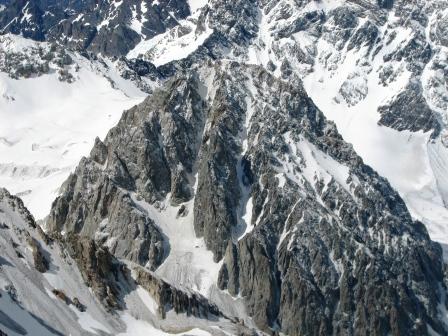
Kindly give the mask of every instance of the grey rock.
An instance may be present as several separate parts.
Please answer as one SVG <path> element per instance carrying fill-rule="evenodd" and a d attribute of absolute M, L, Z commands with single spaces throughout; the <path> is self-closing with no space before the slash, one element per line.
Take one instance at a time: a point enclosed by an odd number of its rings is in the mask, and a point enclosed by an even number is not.
<path fill-rule="evenodd" d="M 359 48 L 364 46 L 368 46 L 370 50 L 377 41 L 379 33 L 378 27 L 373 23 L 371 21 L 367 21 L 354 33 L 349 42 L 347 48 L 348 50 L 352 50 L 354 48 Z"/>
<path fill-rule="evenodd" d="M 376 0 L 378 1 L 378 5 L 382 8 L 392 9 L 391 8 L 393 7 L 394 1 L 395 0 Z"/>
<path fill-rule="evenodd" d="M 29 237 L 28 242 L 32 250 L 35 268 L 40 272 L 43 273 L 47 272 L 49 268 L 49 263 L 42 251 L 41 247 L 39 243 L 35 238 Z"/>
<path fill-rule="evenodd" d="M 96 237 L 100 243 L 105 243 L 106 239 L 113 238 L 109 248 L 117 257 L 124 257 L 144 265 L 148 264 L 149 268 L 154 268 L 161 264 L 166 253 L 162 234 L 152 221 L 136 208 L 135 203 L 128 194 L 115 185 L 107 176 L 99 176 L 100 171 L 93 162 L 89 162 L 85 158 L 86 167 L 81 167 L 68 180 L 66 186 L 66 192 L 56 200 L 48 222 L 50 230 L 54 231 L 63 230 L 79 234 L 85 237 Z M 83 194 L 89 190 L 86 186 L 96 184 L 99 189 L 91 190 L 87 194 Z"/>
<path fill-rule="evenodd" d="M 344 143 L 331 123 L 327 122 L 299 86 L 289 86 L 253 69 L 256 87 L 270 88 L 266 92 L 258 91 L 257 103 L 274 104 L 275 97 L 287 96 L 289 100 L 276 102 L 276 113 L 259 115 L 263 120 L 261 128 L 252 125 L 251 132 L 257 132 L 257 146 L 249 150 L 254 179 L 259 185 L 252 188 L 252 197 L 256 200 L 254 206 L 258 224 L 252 232 L 227 249 L 219 285 L 245 297 L 247 308 L 259 327 L 266 331 L 278 324 L 282 331 L 289 335 L 314 334 L 361 334 L 369 330 L 379 334 L 428 333 L 424 324 L 415 325 L 412 316 L 419 316 L 423 320 L 432 321 L 437 315 L 434 304 L 428 306 L 412 298 L 423 293 L 437 302 L 437 282 L 441 281 L 440 247 L 431 242 L 421 223 L 413 223 L 403 202 L 392 188 L 357 157 L 352 148 Z M 350 192 L 334 179 L 325 182 L 317 177 L 314 181 L 289 180 L 282 189 L 276 183 L 275 170 L 282 166 L 281 162 L 289 162 L 295 155 L 305 161 L 297 161 L 295 176 L 301 176 L 302 169 L 306 169 L 305 152 L 299 152 L 280 136 L 271 134 L 273 129 L 288 133 L 298 143 L 304 138 L 329 156 L 351 168 L 347 182 Z M 431 270 L 423 265 L 435 264 L 438 270 Z M 408 275 L 397 280 L 395 275 L 404 272 Z M 381 232 L 388 233 L 375 244 Z M 405 300 L 402 304 L 396 304 L 396 297 Z M 386 311 L 385 315 L 378 314 L 379 307 Z M 434 328 L 443 330 L 442 325 L 435 323 Z M 418 286 L 411 285 L 415 281 L 420 282 Z M 396 316 L 388 320 L 385 316 Z M 386 243 L 397 240 L 396 244 Z M 415 293 L 403 294 L 410 290 Z"/>
<path fill-rule="evenodd" d="M 51 231 L 75 232 L 87 237 L 97 236 L 99 243 L 105 243 L 109 240 L 111 252 L 118 257 L 123 257 L 154 269 L 161 264 L 169 250 L 168 243 L 150 217 L 137 205 L 138 200 L 130 194 L 135 193 L 145 201 L 152 204 L 163 199 L 170 192 L 172 204 L 179 204 L 192 198 L 192 188 L 190 181 L 194 163 L 200 144 L 198 137 L 203 128 L 204 103 L 200 97 L 197 79 L 192 79 L 185 88 L 185 80 L 177 79 L 167 84 L 167 90 L 156 92 L 140 106 L 125 112 L 119 124 L 110 131 L 104 142 L 97 140 L 89 158 L 84 158 L 75 172 L 66 182 L 61 196 L 56 200 L 48 220 L 48 224 Z M 178 106 L 186 106 L 190 107 L 180 110 Z"/>
<path fill-rule="evenodd" d="M 191 316 L 208 319 L 224 317 L 217 307 L 209 303 L 207 299 L 196 293 L 187 293 L 181 290 L 175 288 L 147 271 L 140 269 L 135 269 L 136 277 L 136 282 L 148 291 L 149 294 L 154 298 L 158 305 L 158 314 L 163 318 L 165 318 L 168 311 L 173 310 L 178 314 L 183 314 L 184 312 L 187 316 Z"/>
<path fill-rule="evenodd" d="M 91 287 L 96 296 L 108 307 L 112 309 L 119 308 L 119 302 L 118 297 L 120 290 L 116 283 L 120 269 L 107 249 L 96 245 L 94 241 L 85 237 L 80 237 L 75 234 L 70 233 L 62 240 L 69 254 L 77 263 L 83 277 L 89 287 Z"/>
<path fill-rule="evenodd" d="M 423 96 L 421 85 L 416 81 L 411 81 L 398 96 L 394 98 L 391 102 L 386 105 L 382 106 L 378 109 L 381 116 L 379 123 L 380 125 L 384 125 L 401 131 L 406 130 L 417 132 L 421 130 L 425 132 L 431 131 L 433 139 L 440 134 L 441 127 L 436 114 L 431 109 Z"/>
<path fill-rule="evenodd" d="M 115 2 L 103 1 L 46 1 L 42 0 L 29 2 L 21 0 L 12 0 L 5 11 L 0 11 L 0 31 L 9 32 L 39 41 L 49 40 L 63 44 L 73 49 L 87 50 L 109 56 L 123 56 L 133 49 L 142 38 L 149 39 L 178 24 L 178 20 L 185 18 L 191 13 L 187 2 L 183 0 L 161 0 L 156 4 L 146 0 L 125 0 L 117 7 Z M 142 32 L 137 32 L 130 28 L 131 19 L 138 19 L 142 24 Z M 143 5 L 147 8 L 146 12 L 142 11 Z M 136 10 L 136 17 L 133 17 L 133 10 Z"/>

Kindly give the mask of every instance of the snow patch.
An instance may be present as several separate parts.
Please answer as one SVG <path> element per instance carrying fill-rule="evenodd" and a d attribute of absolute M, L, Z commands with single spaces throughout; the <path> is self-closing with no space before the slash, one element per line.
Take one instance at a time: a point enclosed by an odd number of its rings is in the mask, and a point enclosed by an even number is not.
<path fill-rule="evenodd" d="M 121 317 L 125 323 L 127 328 L 125 333 L 121 333 L 116 336 L 149 336 L 147 335 L 156 336 L 168 336 L 179 335 L 179 333 L 168 333 L 161 330 L 157 329 L 148 322 L 144 320 L 137 319 L 128 313 L 124 313 Z M 196 328 L 188 330 L 181 334 L 195 336 L 211 336 L 211 334 L 203 330 Z"/>
<path fill-rule="evenodd" d="M 92 315 L 87 312 L 81 312 L 73 306 L 69 306 L 75 313 L 78 318 L 78 321 L 81 327 L 85 330 L 91 332 L 98 335 L 98 331 L 102 331 L 110 334 L 110 330 L 109 330 L 102 324 L 93 318 Z"/>
<path fill-rule="evenodd" d="M 156 224 L 169 239 L 170 249 L 170 254 L 161 266 L 157 269 L 155 273 L 162 278 L 166 279 L 170 284 L 179 288 L 194 290 L 207 297 L 212 286 L 216 283 L 222 262 L 216 263 L 213 260 L 213 253 L 207 249 L 204 240 L 196 237 L 193 222 L 193 212 L 194 200 L 184 204 L 188 213 L 185 217 L 178 216 L 179 207 L 174 207 L 169 204 L 169 198 L 168 196 L 165 204 L 159 204 L 158 208 L 138 199 L 134 193 L 132 199 Z"/>
<path fill-rule="evenodd" d="M 118 75 L 114 73 L 114 63 L 109 63 L 108 77 L 113 78 L 119 88 L 115 90 L 97 67 L 83 58 L 76 55 L 71 55 L 80 68 L 76 74 L 77 80 L 71 84 L 59 81 L 57 74 L 45 75 L 35 78 L 15 80 L 0 72 L 0 120 L 4 121 L 0 125 L 0 185 L 21 196 L 25 204 L 37 219 L 42 219 L 49 213 L 51 204 L 57 195 L 59 188 L 82 157 L 88 155 L 93 145 L 96 136 L 103 138 L 118 121 L 123 111 L 142 101 L 146 95 Z M 18 37 L 6 47 L 10 49 L 23 49 L 34 43 Z"/>
<path fill-rule="evenodd" d="M 157 66 L 163 65 L 172 61 L 183 59 L 187 57 L 201 46 L 212 33 L 214 31 L 209 28 L 203 31 L 198 35 L 196 33 L 196 27 L 192 22 L 186 21 L 182 21 L 180 25 L 175 27 L 163 34 L 158 35 L 150 40 L 143 40 L 132 50 L 127 55 L 128 58 L 136 58 L 142 55 L 147 59 Z M 185 34 L 185 30 L 190 31 Z"/>
<path fill-rule="evenodd" d="M 193 14 L 197 11 L 202 8 L 206 5 L 208 4 L 208 0 L 188 0 L 188 2 L 190 9 L 191 13 Z"/>
<path fill-rule="evenodd" d="M 345 141 L 352 143 L 356 152 L 363 158 L 364 162 L 388 179 L 393 188 L 397 190 L 406 203 L 413 217 L 422 221 L 427 227 L 432 239 L 441 243 L 448 252 L 448 228 L 446 224 L 448 213 L 444 199 L 448 192 L 448 183 L 445 178 L 448 161 L 448 151 L 438 140 L 434 142 L 430 140 L 430 133 L 399 131 L 377 125 L 380 118 L 377 108 L 389 101 L 407 85 L 411 75 L 402 63 L 391 61 L 389 65 L 396 75 L 385 85 L 380 84 L 379 75 L 384 65 L 383 56 L 399 47 L 411 38 L 412 29 L 396 29 L 396 36 L 393 41 L 382 49 L 365 69 L 355 62 L 364 57 L 365 49 L 349 51 L 343 58 L 336 57 L 337 51 L 325 41 L 319 40 L 316 48 L 319 52 L 313 72 L 304 78 L 304 85 L 308 94 L 328 119 L 335 122 Z M 363 99 L 355 99 L 356 104 L 346 104 L 332 97 L 340 97 L 341 84 L 355 72 L 359 75 L 355 82 L 362 78 L 361 88 L 366 95 Z M 424 82 L 436 74 L 426 71 L 423 76 Z M 330 53 L 335 57 L 336 63 L 332 64 Z M 385 34 L 386 24 L 381 30 L 381 34 Z M 393 21 L 393 12 L 388 19 Z"/>

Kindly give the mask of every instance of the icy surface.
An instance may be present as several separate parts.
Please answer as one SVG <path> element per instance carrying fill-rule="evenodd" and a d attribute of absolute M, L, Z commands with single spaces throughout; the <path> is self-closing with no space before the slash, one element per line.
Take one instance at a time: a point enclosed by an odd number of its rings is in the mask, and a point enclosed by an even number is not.
<path fill-rule="evenodd" d="M 98 65 L 92 64 L 83 58 L 73 56 L 80 67 L 74 83 L 61 82 L 55 73 L 34 78 L 15 80 L 4 73 L 0 73 L 0 144 L 0 186 L 6 187 L 11 192 L 20 196 L 36 218 L 41 219 L 49 213 L 50 207 L 58 192 L 60 186 L 77 164 L 82 156 L 88 155 L 93 145 L 96 136 L 103 138 L 109 129 L 117 123 L 123 111 L 142 101 L 145 95 L 132 84 L 121 79 L 119 75 L 113 73 L 113 67 L 109 68 L 107 76 L 117 80 L 118 87 L 114 89 L 105 76 L 105 70 Z M 16 38 L 12 48 L 20 50 L 33 42 L 20 38 Z"/>

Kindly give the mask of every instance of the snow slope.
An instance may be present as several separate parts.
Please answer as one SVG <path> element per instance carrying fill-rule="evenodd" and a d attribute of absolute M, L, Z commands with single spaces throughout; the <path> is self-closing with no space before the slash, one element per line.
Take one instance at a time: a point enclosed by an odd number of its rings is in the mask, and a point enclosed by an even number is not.
<path fill-rule="evenodd" d="M 162 265 L 156 270 L 156 274 L 174 286 L 182 289 L 188 292 L 197 292 L 208 298 L 212 302 L 216 304 L 223 312 L 231 316 L 237 316 L 242 319 L 246 319 L 246 324 L 252 324 L 246 312 L 242 301 L 233 298 L 226 293 L 218 289 L 216 285 L 220 269 L 222 265 L 222 261 L 216 263 L 213 259 L 213 253 L 207 249 L 203 238 L 197 238 L 195 232 L 193 223 L 194 219 L 193 215 L 194 211 L 194 199 L 184 204 L 185 208 L 186 216 L 178 216 L 180 206 L 171 206 L 169 195 L 163 203 L 158 203 L 156 207 L 138 199 L 133 194 L 133 200 L 157 225 L 168 239 L 170 246 L 170 253 Z"/>
<path fill-rule="evenodd" d="M 366 48 L 362 48 L 358 51 L 350 51 L 342 57 L 342 62 L 331 72 L 323 62 L 317 62 L 312 73 L 304 77 L 304 84 L 308 94 L 329 119 L 334 121 L 345 140 L 353 144 L 355 150 L 367 164 L 374 168 L 379 174 L 387 178 L 391 184 L 401 195 L 415 219 L 421 220 L 426 226 L 432 239 L 440 243 L 444 249 L 446 261 L 448 258 L 448 237 L 446 193 L 447 187 L 446 176 L 448 149 L 441 144 L 441 139 L 431 140 L 431 133 L 400 131 L 378 125 L 380 118 L 377 108 L 388 102 L 406 86 L 409 81 L 409 74 L 403 65 L 398 63 L 393 66 L 400 69 L 398 77 L 386 87 L 380 84 L 378 76 L 381 69 L 383 56 L 409 37 L 409 31 L 399 29 L 396 42 L 383 49 L 372 61 L 371 65 L 365 69 L 356 62 L 366 53 Z M 366 92 L 360 97 L 354 97 L 354 101 L 345 101 L 341 94 L 345 83 L 349 86 L 350 95 L 354 96 L 357 90 Z M 319 41 L 317 59 L 324 59 L 332 47 L 323 41 Z M 389 17 L 393 21 L 393 14 Z"/>
<path fill-rule="evenodd" d="M 123 336 L 146 335 L 162 336 L 175 335 L 191 335 L 195 336 L 218 335 L 225 335 L 225 331 L 232 330 L 232 324 L 224 318 L 211 321 L 181 314 L 177 315 L 173 310 L 168 311 L 166 318 L 162 320 L 157 312 L 158 305 L 152 296 L 140 286 L 136 286 L 135 290 L 125 291 L 123 299 L 125 304 L 123 310 L 118 310 L 112 315 L 95 296 L 92 289 L 87 286 L 75 262 L 69 255 L 63 246 L 55 242 L 45 242 L 34 223 L 28 221 L 28 215 L 18 201 L 10 197 L 4 189 L 0 189 L 0 329 L 10 335 L 34 335 L 38 336 L 61 335 L 85 336 L 94 335 L 119 335 Z M 35 239 L 40 246 L 40 250 L 48 262 L 50 268 L 44 273 L 37 272 L 32 251 L 29 239 Z M 71 301 L 76 297 L 85 308 L 84 312 L 78 310 Z M 56 289 L 65 294 L 71 302 L 66 302 L 52 292 Z M 120 287 L 125 288 L 129 287 L 129 282 L 121 282 Z"/>
<path fill-rule="evenodd" d="M 71 55 L 80 69 L 75 73 L 75 80 L 72 84 L 59 81 L 56 72 L 33 78 L 14 80 L 4 73 L 0 73 L 0 148 L 0 186 L 6 187 L 13 193 L 22 197 L 26 205 L 38 220 L 49 214 L 51 204 L 57 195 L 58 189 L 82 156 L 88 155 L 96 136 L 104 137 L 109 129 L 117 123 L 123 111 L 142 101 L 145 95 L 132 84 L 123 80 L 115 83 L 117 88 L 113 88 L 105 75 L 118 81 L 120 77 L 115 73 L 111 63 L 108 71 L 101 65 L 95 64 L 77 55 Z M 14 36 L 16 48 L 31 42 Z"/>
<path fill-rule="evenodd" d="M 8 197 L 2 189 L 0 189 L 0 222 L 2 226 L 0 230 L 0 289 L 2 296 L 0 302 L 0 311 L 4 313 L 0 318 L 0 329 L 6 326 L 9 335 L 15 335 L 17 331 L 5 324 L 5 319 L 14 321 L 27 331 L 28 335 L 66 335 L 69 331 L 74 335 L 92 335 L 81 330 L 89 331 L 96 335 L 96 329 L 107 330 L 111 331 L 115 328 L 119 328 L 120 324 L 108 315 L 91 292 L 85 285 L 80 273 L 57 244 L 49 245 L 43 242 L 36 229 L 32 228 L 24 219 L 21 208 L 16 203 L 13 208 Z M 39 242 L 40 247 L 50 264 L 50 269 L 45 273 L 41 273 L 36 270 L 33 259 L 33 253 L 28 242 L 30 236 Z M 52 293 L 53 289 L 61 290 L 71 299 L 76 296 L 86 308 L 85 312 L 81 313 L 72 305 L 68 305 Z"/>
<path fill-rule="evenodd" d="M 191 12 L 192 13 L 194 14 L 197 10 L 205 6 L 208 2 L 208 0 L 188 0 L 188 2 Z"/>
<path fill-rule="evenodd" d="M 185 58 L 192 53 L 205 42 L 208 37 L 212 34 L 213 30 L 208 27 L 199 33 L 197 31 L 197 19 L 200 14 L 199 8 L 203 7 L 207 1 L 193 1 L 189 4 L 194 8 L 192 16 L 185 20 L 181 20 L 177 26 L 160 35 L 148 40 L 143 40 L 132 50 L 128 53 L 127 57 L 131 59 L 141 56 L 145 59 L 151 61 L 155 66 L 160 66 L 175 60 L 179 60 Z"/>

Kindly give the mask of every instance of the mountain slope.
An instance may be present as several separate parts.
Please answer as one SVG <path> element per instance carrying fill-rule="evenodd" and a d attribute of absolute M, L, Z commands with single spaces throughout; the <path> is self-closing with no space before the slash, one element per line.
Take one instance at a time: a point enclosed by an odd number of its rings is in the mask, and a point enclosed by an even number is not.
<path fill-rule="evenodd" d="M 63 193 L 55 202 L 47 223 L 50 230 L 79 233 L 83 236 L 94 236 L 118 257 L 137 262 L 163 276 L 170 282 L 204 293 L 228 315 L 233 311 L 226 296 L 242 297 L 247 315 L 245 323 L 265 331 L 276 330 L 292 335 L 330 333 L 343 334 L 362 333 L 372 330 L 379 334 L 429 334 L 431 330 L 444 334 L 445 330 L 440 308 L 443 282 L 442 252 L 440 246 L 430 241 L 423 224 L 413 221 L 402 200 L 386 181 L 365 165 L 311 101 L 299 81 L 289 84 L 272 76 L 261 68 L 226 62 L 211 66 L 205 65 L 173 79 L 139 106 L 126 112 L 117 126 L 110 131 L 104 142 L 98 140 L 89 158 L 84 159 L 66 183 Z M 190 247 L 180 251 L 176 221 L 193 227 L 200 241 L 188 240 L 183 243 Z M 207 254 L 204 247 L 213 252 L 213 259 L 204 264 L 200 262 Z M 219 274 L 209 271 L 221 267 Z M 165 272 L 174 266 L 176 271 Z"/>
<path fill-rule="evenodd" d="M 113 62 L 103 63 L 90 60 L 72 52 L 66 53 L 59 49 L 55 50 L 49 43 L 37 43 L 11 35 L 0 36 L 1 49 L 0 54 L 0 117 L 3 121 L 0 126 L 0 184 L 12 192 L 21 196 L 36 218 L 41 219 L 47 215 L 60 186 L 83 155 L 88 153 L 96 136 L 104 136 L 107 132 L 120 118 L 122 111 L 142 101 L 145 94 L 135 84 L 120 77 L 118 66 Z"/>
<path fill-rule="evenodd" d="M 259 1 L 256 7 L 244 1 L 217 3 L 211 1 L 202 9 L 193 29 L 189 20 L 157 38 L 157 44 L 145 41 L 127 56 L 137 56 L 159 65 L 163 72 L 175 73 L 176 69 L 187 69 L 201 60 L 229 59 L 248 64 L 261 65 L 278 77 L 287 78 L 296 76 L 304 80 L 306 90 L 327 117 L 336 122 L 339 130 L 366 162 L 387 178 L 404 199 L 415 218 L 425 223 L 434 239 L 446 246 L 447 184 L 444 171 L 447 167 L 446 130 L 446 112 L 448 93 L 446 80 L 447 46 L 443 34 L 447 20 L 447 6 L 445 1 L 427 1 L 299 1 Z M 175 56 L 183 39 L 201 41 L 204 31 L 211 31 L 204 42 L 179 61 Z M 179 39 L 178 33 L 185 26 L 191 33 Z"/>
<path fill-rule="evenodd" d="M 110 56 L 119 56 L 125 54 L 135 46 L 142 38 L 149 39 L 163 32 L 167 29 L 177 25 L 177 20 L 187 17 L 190 13 L 189 4 L 184 0 L 170 1 L 166 0 L 154 1 L 150 0 L 140 1 L 132 0 L 110 1 L 106 0 L 96 1 L 91 0 L 83 1 L 52 1 L 40 0 L 36 1 L 20 0 L 13 0 L 0 14 L 0 28 L 2 32 L 9 32 L 39 41 L 49 41 L 58 42 L 73 49 L 88 50 Z"/>
<path fill-rule="evenodd" d="M 0 214 L 2 226 L 1 231 L 1 273 L 0 277 L 2 286 L 0 329 L 10 335 L 20 334 L 53 335 L 76 334 L 81 336 L 83 328 L 89 328 L 92 333 L 85 332 L 84 334 L 95 334 L 94 329 L 108 330 L 110 322 L 105 310 L 99 304 L 95 304 L 95 299 L 87 288 L 81 291 L 83 281 L 76 269 L 63 259 L 64 254 L 57 244 L 50 244 L 50 241 L 35 223 L 32 217 L 18 198 L 12 196 L 6 191 L 2 189 L 0 193 Z M 77 295 L 79 301 L 86 305 L 88 313 L 78 310 L 73 304 L 67 305 L 52 292 L 63 289 L 69 296 L 68 300 L 73 300 L 72 295 Z M 58 287 L 65 282 L 70 286 L 64 288 Z M 94 318 L 88 314 L 94 314 Z"/>
<path fill-rule="evenodd" d="M 244 333 L 246 329 L 231 322 L 204 299 L 170 286 L 158 278 L 145 271 L 136 268 L 130 269 L 113 258 L 107 250 L 97 245 L 88 238 L 48 236 L 38 227 L 20 199 L 0 189 L 0 248 L 1 252 L 0 265 L 0 330 L 8 335 L 135 335 L 147 333 L 166 336 L 183 332 L 193 335 L 219 335 Z"/>

